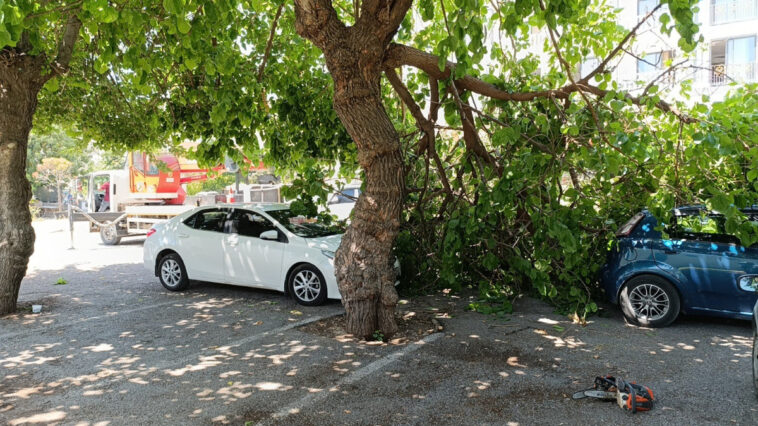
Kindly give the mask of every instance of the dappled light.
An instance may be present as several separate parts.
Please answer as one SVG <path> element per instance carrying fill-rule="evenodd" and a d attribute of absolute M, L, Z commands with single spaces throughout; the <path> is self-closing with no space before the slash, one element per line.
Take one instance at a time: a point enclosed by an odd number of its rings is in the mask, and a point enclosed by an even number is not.
<path fill-rule="evenodd" d="M 66 413 L 62 411 L 52 411 L 42 414 L 38 414 L 27 417 L 18 418 L 10 420 L 9 424 L 13 426 L 17 425 L 28 424 L 47 424 L 55 422 L 63 421 L 66 417 Z"/>
<path fill-rule="evenodd" d="M 429 419 L 442 424 L 459 423 L 473 413 L 487 413 L 490 422 L 504 424 L 506 419 L 538 418 L 532 410 L 575 409 L 562 395 L 600 371 L 629 373 L 619 361 L 629 357 L 609 340 L 621 336 L 635 342 L 638 356 L 629 366 L 646 375 L 652 364 L 664 368 L 713 365 L 716 354 L 737 372 L 749 366 L 751 338 L 748 327 L 692 320 L 665 330 L 626 326 L 619 319 L 595 318 L 583 326 L 535 301 L 520 301 L 513 315 L 501 319 L 449 308 L 449 301 L 466 306 L 466 298 L 443 296 L 444 303 L 406 302 L 398 320 L 417 325 L 400 341 L 362 342 L 332 327 L 342 311 L 338 302 L 317 308 L 300 307 L 283 295 L 193 281 L 187 293 L 168 293 L 150 276 L 132 272 L 130 282 L 98 278 L 110 275 L 107 269 L 86 272 L 63 268 L 68 284 L 54 287 L 52 276 L 41 271 L 25 288 L 30 299 L 45 294 L 43 313 L 35 315 L 27 311 L 0 320 L 0 416 L 10 424 L 76 424 L 139 423 L 149 416 L 156 423 L 189 424 L 243 424 L 247 421 L 265 424 L 355 423 L 366 412 L 380 424 L 413 424 Z M 657 389 L 680 386 L 677 378 L 655 379 L 636 377 L 655 384 Z M 373 406 L 391 406 L 398 399 L 404 404 L 386 413 L 376 414 Z M 660 412 L 682 413 L 676 404 L 660 406 Z M 439 320 L 444 332 L 428 334 L 436 329 L 429 318 Z M 705 336 L 693 334 L 697 327 L 715 329 Z M 687 337 L 675 329 L 682 326 Z"/>

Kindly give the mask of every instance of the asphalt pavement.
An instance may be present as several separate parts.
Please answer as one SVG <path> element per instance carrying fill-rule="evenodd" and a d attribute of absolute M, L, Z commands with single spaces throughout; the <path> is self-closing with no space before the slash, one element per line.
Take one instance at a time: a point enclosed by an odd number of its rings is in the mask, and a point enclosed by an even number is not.
<path fill-rule="evenodd" d="M 645 329 L 627 325 L 612 307 L 605 317 L 594 317 L 586 327 L 574 324 L 541 301 L 526 298 L 516 301 L 514 314 L 504 320 L 464 310 L 471 296 L 434 295 L 409 300 L 402 310 L 437 312 L 445 330 L 403 345 L 375 345 L 315 334 L 300 326 L 342 314 L 338 301 L 311 308 L 299 306 L 279 293 L 197 282 L 184 293 L 169 293 L 141 264 L 141 242 L 136 240 L 112 247 L 100 245 L 97 234 L 88 234 L 79 223 L 73 251 L 63 221 L 35 222 L 38 235 L 35 253 L 21 291 L 22 313 L 0 319 L 0 424 L 33 424 L 132 425 L 147 424 L 456 424 L 758 424 L 758 407 L 751 377 L 752 331 L 748 322 L 685 317 L 666 329 Z M 571 393 L 590 386 L 595 375 L 611 374 L 651 386 L 658 401 L 653 412 L 631 415 L 610 402 L 571 399 Z M 43 304 L 42 314 L 33 314 L 27 306 Z"/>

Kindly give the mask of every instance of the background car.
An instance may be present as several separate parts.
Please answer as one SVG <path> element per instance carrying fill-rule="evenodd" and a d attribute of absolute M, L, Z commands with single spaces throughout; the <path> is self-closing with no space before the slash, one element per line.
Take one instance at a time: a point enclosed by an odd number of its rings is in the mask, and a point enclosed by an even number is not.
<path fill-rule="evenodd" d="M 643 326 L 658 327 L 669 325 L 681 312 L 751 320 L 757 297 L 754 284 L 758 284 L 758 246 L 743 247 L 735 237 L 724 232 L 725 219 L 722 215 L 706 211 L 701 205 L 675 209 L 672 223 L 664 225 L 669 238 L 665 239 L 657 228 L 658 221 L 647 211 L 640 212 L 622 226 L 617 233 L 618 240 L 602 271 L 602 280 L 609 302 L 619 305 L 624 315 L 629 321 Z M 758 223 L 758 209 L 742 210 L 752 221 Z"/>
<path fill-rule="evenodd" d="M 360 183 L 352 183 L 344 187 L 339 191 L 331 195 L 328 201 L 327 206 L 329 213 L 333 214 L 340 220 L 344 220 L 349 219 L 351 213 L 361 192 Z"/>
<path fill-rule="evenodd" d="M 315 220 L 293 214 L 285 204 L 264 205 L 220 205 L 199 207 L 152 228 L 144 244 L 144 266 L 159 277 L 161 284 L 170 291 L 186 290 L 191 279 L 270 289 L 290 293 L 298 303 L 305 305 L 319 305 L 329 298 L 340 299 L 333 267 L 333 258 L 342 238 L 342 228 L 325 225 Z"/>

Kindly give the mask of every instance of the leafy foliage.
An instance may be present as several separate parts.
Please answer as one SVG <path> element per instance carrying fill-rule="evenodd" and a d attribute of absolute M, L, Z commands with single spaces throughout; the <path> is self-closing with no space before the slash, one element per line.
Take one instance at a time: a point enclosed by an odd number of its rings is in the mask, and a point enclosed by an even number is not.
<path fill-rule="evenodd" d="M 748 245 L 758 242 L 758 232 L 737 210 L 758 201 L 756 150 L 758 135 L 751 124 L 755 119 L 756 86 L 739 88 L 723 102 L 705 104 L 709 100 L 689 99 L 688 82 L 683 83 L 682 97 L 664 110 L 655 84 L 633 97 L 620 89 L 609 70 L 601 69 L 593 79 L 598 84 L 589 95 L 578 90 L 565 99 L 542 97 L 523 104 L 461 94 L 461 100 L 444 93 L 453 90 L 449 81 L 439 90 L 447 128 L 437 132 L 435 149 L 444 160 L 444 173 L 435 168 L 432 153 L 418 153 L 415 140 L 405 146 L 408 163 L 408 207 L 403 231 L 396 246 L 403 263 L 406 285 L 422 289 L 438 287 L 458 289 L 468 285 L 479 289 L 481 300 L 471 307 L 484 313 L 509 312 L 513 298 L 528 292 L 550 301 L 567 313 L 574 313 L 580 320 L 598 309 L 595 300 L 601 298 L 598 273 L 619 225 L 646 206 L 665 221 L 675 206 L 702 203 L 725 214 L 729 230 Z M 606 58 L 625 38 L 629 30 L 616 25 L 613 11 L 599 3 L 584 1 L 535 2 L 503 2 L 489 25 L 497 25 L 495 40 L 508 40 L 512 53 L 497 41 L 487 53 L 500 72 L 483 73 L 484 65 L 476 60 L 481 47 L 464 48 L 466 56 L 456 50 L 461 41 L 476 37 L 460 31 L 458 21 L 447 20 L 449 28 L 430 25 L 413 40 L 419 47 L 439 39 L 435 52 L 443 58 L 454 55 L 457 75 L 462 68 L 509 93 L 559 87 L 574 82 L 565 70 L 577 69 L 587 57 Z M 691 52 L 697 41 L 697 27 L 692 21 L 694 2 L 668 2 L 668 14 L 661 14 L 661 21 L 680 32 L 680 47 Z M 464 137 L 460 109 L 479 103 L 474 120 L 482 143 L 491 159 L 471 149 Z M 554 46 L 546 36 L 547 66 L 537 73 L 541 59 L 527 48 L 535 31 L 547 32 L 552 28 L 562 31 Z M 427 20 L 439 19 L 443 9 L 421 1 L 421 16 Z M 404 82 L 410 90 L 428 83 L 426 75 L 411 73 Z M 470 4 L 443 2 L 448 18 Z M 423 106 L 429 95 L 417 90 L 414 100 Z"/>

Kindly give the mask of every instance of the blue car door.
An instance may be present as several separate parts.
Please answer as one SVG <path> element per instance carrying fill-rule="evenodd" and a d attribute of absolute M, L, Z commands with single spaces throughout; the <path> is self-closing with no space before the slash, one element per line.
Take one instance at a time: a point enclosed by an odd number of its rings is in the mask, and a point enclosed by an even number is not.
<path fill-rule="evenodd" d="M 670 239 L 657 240 L 653 245 L 655 260 L 665 269 L 682 281 L 682 293 L 685 309 L 705 313 L 737 313 L 749 315 L 756 300 L 756 293 L 747 291 L 739 287 L 739 280 L 741 276 L 758 273 L 758 254 L 755 249 L 748 249 L 738 244 L 737 240 L 723 232 L 723 218 L 716 216 L 700 215 L 677 216 L 677 225 L 669 229 Z"/>

